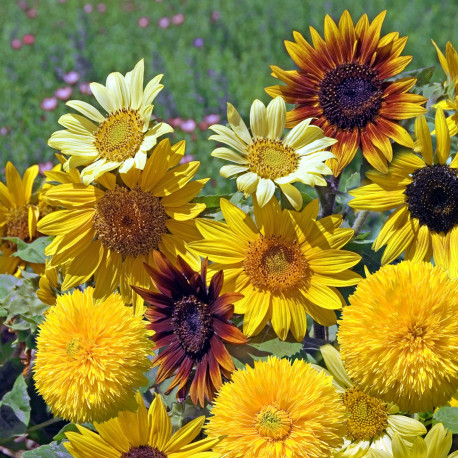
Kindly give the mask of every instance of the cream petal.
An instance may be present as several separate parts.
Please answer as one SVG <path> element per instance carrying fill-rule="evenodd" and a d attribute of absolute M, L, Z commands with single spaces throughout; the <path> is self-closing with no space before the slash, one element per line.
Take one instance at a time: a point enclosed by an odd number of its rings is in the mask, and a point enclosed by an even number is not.
<path fill-rule="evenodd" d="M 251 106 L 250 113 L 250 124 L 252 136 L 255 138 L 258 137 L 265 137 L 267 133 L 267 111 L 265 106 L 260 100 L 256 99 Z"/>
<path fill-rule="evenodd" d="M 273 196 L 275 192 L 275 185 L 271 179 L 260 178 L 259 181 L 256 192 L 256 196 L 259 206 L 263 207 L 270 201 Z"/>
<path fill-rule="evenodd" d="M 267 125 L 268 129 L 267 133 L 267 137 L 277 140 L 281 137 L 283 133 L 285 128 L 286 118 L 286 105 L 284 99 L 281 97 L 276 97 L 268 104 L 267 109 Z"/>
<path fill-rule="evenodd" d="M 227 117 L 230 125 L 232 129 L 237 135 L 239 137 L 246 143 L 250 143 L 252 141 L 251 136 L 243 120 L 233 105 L 227 102 Z"/>

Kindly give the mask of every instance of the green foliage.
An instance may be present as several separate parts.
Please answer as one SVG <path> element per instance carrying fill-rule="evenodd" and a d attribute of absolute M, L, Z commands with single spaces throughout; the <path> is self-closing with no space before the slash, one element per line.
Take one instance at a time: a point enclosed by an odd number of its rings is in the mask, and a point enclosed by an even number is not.
<path fill-rule="evenodd" d="M 3 237 L 3 240 L 7 240 L 17 245 L 17 251 L 11 254 L 13 256 L 18 257 L 26 262 L 42 264 L 46 263 L 46 257 L 44 253 L 45 248 L 48 246 L 52 239 L 52 237 L 40 237 L 30 243 L 27 243 L 17 237 Z"/>
<path fill-rule="evenodd" d="M 434 413 L 433 418 L 433 423 L 443 423 L 444 427 L 450 429 L 453 434 L 458 434 L 458 407 L 445 406 L 440 408 Z"/>
<path fill-rule="evenodd" d="M 42 445 L 42 446 L 32 450 L 24 452 L 23 457 L 26 458 L 71 458 L 72 455 L 67 451 L 61 442 L 53 442 L 47 445 Z"/>

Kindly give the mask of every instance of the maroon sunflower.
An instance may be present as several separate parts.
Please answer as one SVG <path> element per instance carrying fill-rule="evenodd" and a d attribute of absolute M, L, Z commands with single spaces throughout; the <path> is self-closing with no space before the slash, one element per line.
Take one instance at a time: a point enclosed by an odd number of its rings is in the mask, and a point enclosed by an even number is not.
<path fill-rule="evenodd" d="M 166 393 L 167 394 L 178 386 L 177 399 L 184 400 L 188 390 L 193 403 L 204 406 L 204 397 L 211 401 L 223 382 L 222 378 L 229 379 L 235 367 L 223 341 L 235 344 L 244 344 L 247 340 L 241 331 L 229 322 L 234 310 L 233 303 L 244 296 L 239 293 L 226 293 L 220 296 L 224 276 L 221 270 L 212 277 L 209 287 L 206 282 L 207 260 L 203 262 L 201 272 L 196 272 L 178 255 L 177 262 L 178 268 L 174 267 L 162 254 L 156 251 L 153 255 L 156 265 L 155 269 L 145 264 L 145 268 L 151 277 L 159 292 L 155 292 L 132 286 L 135 291 L 150 305 L 144 315 L 151 322 L 147 327 L 155 332 L 152 338 L 156 345 L 156 350 L 166 347 L 153 361 L 154 365 L 159 367 L 156 380 L 158 384 L 175 375 Z"/>
<path fill-rule="evenodd" d="M 343 168 L 351 162 L 359 146 L 368 162 L 379 171 L 387 172 L 387 162 L 391 161 L 393 153 L 390 138 L 402 145 L 413 149 L 414 145 L 409 133 L 396 121 L 417 116 L 426 111 L 421 105 L 427 101 L 425 97 L 407 92 L 415 85 L 416 78 L 403 78 L 396 81 L 386 81 L 402 71 L 411 60 L 412 56 L 400 56 L 408 37 L 399 37 L 399 32 L 392 32 L 380 38 L 381 27 L 387 11 L 382 12 L 370 24 L 367 15 L 362 15 L 355 27 L 348 11 L 344 11 L 337 25 L 328 15 L 324 20 L 324 40 L 314 28 L 310 27 L 313 46 L 308 43 L 300 33 L 293 32 L 295 42 L 285 41 L 285 46 L 292 59 L 299 66 L 299 71 L 286 71 L 272 65 L 272 75 L 287 84 L 268 87 L 266 91 L 271 97 L 282 96 L 287 103 L 297 105 L 294 109 L 287 113 L 286 126 L 290 128 L 307 118 L 316 118 L 313 123 L 323 129 L 325 136 L 339 140 L 330 150 L 337 158 L 328 160 L 335 176 L 339 175 Z"/>

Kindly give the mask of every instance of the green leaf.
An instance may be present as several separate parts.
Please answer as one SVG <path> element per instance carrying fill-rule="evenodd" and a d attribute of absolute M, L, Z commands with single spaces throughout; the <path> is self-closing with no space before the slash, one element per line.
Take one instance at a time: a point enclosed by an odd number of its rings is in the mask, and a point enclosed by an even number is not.
<path fill-rule="evenodd" d="M 4 274 L 0 274 L 0 303 L 3 303 L 8 297 L 12 289 L 16 287 L 20 282 L 20 279 L 11 275 Z"/>
<path fill-rule="evenodd" d="M 16 237 L 4 237 L 3 240 L 8 240 L 17 245 L 17 251 L 12 254 L 12 256 L 18 257 L 27 262 L 44 264 L 46 261 L 46 257 L 44 253 L 45 249 L 49 244 L 52 240 L 52 237 L 40 237 L 31 243 L 27 243 Z"/>
<path fill-rule="evenodd" d="M 433 419 L 435 423 L 441 423 L 447 428 L 451 430 L 453 434 L 458 434 L 458 407 L 445 406 L 438 409 L 433 415 Z"/>
<path fill-rule="evenodd" d="M 232 193 L 230 194 L 211 195 L 199 196 L 195 197 L 192 201 L 192 202 L 197 203 L 203 203 L 206 205 L 207 209 L 215 209 L 220 207 L 220 199 L 223 198 L 230 200 L 236 195 L 240 193 Z M 242 193 L 239 194 L 243 195 Z"/>
<path fill-rule="evenodd" d="M 417 78 L 416 86 L 421 86 L 430 83 L 432 77 L 434 73 L 435 66 L 429 66 L 431 67 L 426 67 L 418 69 L 402 72 L 401 74 L 397 75 L 396 79 L 400 78 L 413 77 Z"/>
<path fill-rule="evenodd" d="M 71 458 L 71 454 L 66 450 L 62 443 L 53 442 L 49 444 L 42 446 L 30 451 L 24 452 L 23 457 L 26 458 Z"/>
<path fill-rule="evenodd" d="M 74 432 L 78 432 L 78 430 L 75 424 L 71 423 L 69 423 L 64 426 L 53 438 L 54 441 L 58 441 L 59 442 L 65 439 L 66 439 L 65 432 L 69 432 L 70 431 Z M 83 426 L 85 426 L 84 423 Z"/>
<path fill-rule="evenodd" d="M 344 191 L 347 192 L 350 190 L 360 186 L 361 179 L 360 174 L 359 172 L 353 172 L 346 180 L 344 186 Z"/>
<path fill-rule="evenodd" d="M 376 252 L 372 249 L 373 240 L 359 240 L 355 239 L 349 243 L 345 246 L 345 250 L 348 250 L 360 254 L 362 257 L 361 261 L 352 269 L 365 277 L 364 266 L 366 266 L 372 274 L 381 268 L 382 249 Z"/>

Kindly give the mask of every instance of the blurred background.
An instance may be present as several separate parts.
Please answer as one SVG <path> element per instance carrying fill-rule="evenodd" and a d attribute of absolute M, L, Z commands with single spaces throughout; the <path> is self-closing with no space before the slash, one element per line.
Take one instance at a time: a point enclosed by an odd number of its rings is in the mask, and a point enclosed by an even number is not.
<path fill-rule="evenodd" d="M 145 58 L 145 83 L 159 73 L 164 73 L 163 83 L 165 87 L 156 99 L 154 114 L 176 127 L 173 141 L 187 140 L 187 160 L 197 159 L 203 162 L 198 176 L 211 176 L 212 180 L 206 188 L 207 195 L 236 190 L 233 182 L 223 182 L 218 172 L 223 162 L 209 157 L 216 143 L 207 141 L 209 124 L 226 122 L 226 101 L 232 102 L 247 121 L 251 103 L 257 97 L 267 104 L 270 100 L 263 88 L 276 83 L 268 67 L 273 64 L 292 70 L 294 65 L 284 48 L 283 40 L 292 38 L 292 30 L 298 30 L 309 40 L 309 24 L 322 34 L 324 15 L 329 14 L 337 21 L 345 8 L 349 10 L 355 22 L 365 12 L 371 21 L 382 9 L 388 9 L 382 32 L 397 31 L 409 37 L 404 54 L 415 56 L 407 71 L 436 65 L 436 81 L 443 81 L 444 77 L 431 42 L 432 37 L 442 50 L 447 40 L 457 46 L 458 30 L 456 23 L 458 0 L 427 1 L 373 0 L 369 3 L 358 0 L 241 0 L 237 1 L 197 0 L 0 0 L 1 41 L 0 92 L 0 145 L 1 169 L 9 159 L 22 171 L 32 163 L 39 163 L 42 171 L 50 167 L 54 152 L 46 143 L 53 131 L 60 129 L 57 120 L 62 114 L 73 111 L 64 105 L 68 99 L 80 99 L 96 104 L 90 93 L 89 82 L 96 81 L 105 84 L 106 76 L 113 71 L 125 73 L 133 68 L 139 59 Z"/>

